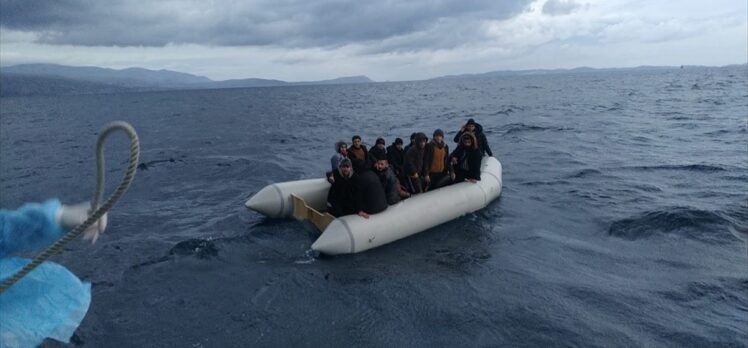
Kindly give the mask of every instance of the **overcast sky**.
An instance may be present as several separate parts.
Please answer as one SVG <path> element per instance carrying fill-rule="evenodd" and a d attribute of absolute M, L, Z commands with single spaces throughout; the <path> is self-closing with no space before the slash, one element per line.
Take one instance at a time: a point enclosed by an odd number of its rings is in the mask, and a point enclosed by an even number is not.
<path fill-rule="evenodd" d="M 748 62 L 748 2 L 744 0 L 535 0 L 432 0 L 428 1 L 324 0 L 283 0 L 227 1 L 195 0 L 134 1 L 122 0 L 0 0 L 0 65 L 5 66 L 26 63 L 49 63 L 116 68 L 139 67 L 180 71 L 209 77 L 216 80 L 256 77 L 294 81 L 328 79 L 341 76 L 366 75 L 377 81 L 422 79 L 441 75 L 538 68 L 625 67 L 644 65 L 725 65 Z"/>

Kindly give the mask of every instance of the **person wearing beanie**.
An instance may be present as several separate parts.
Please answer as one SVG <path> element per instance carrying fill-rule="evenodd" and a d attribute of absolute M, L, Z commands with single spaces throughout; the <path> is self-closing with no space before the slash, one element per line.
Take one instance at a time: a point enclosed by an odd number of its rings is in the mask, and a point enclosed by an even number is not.
<path fill-rule="evenodd" d="M 379 178 L 370 166 L 358 167 L 357 177 L 354 181 L 355 189 L 355 210 L 358 215 L 364 218 L 368 219 L 370 214 L 376 214 L 386 210 L 388 205 L 384 189 L 381 184 Z"/>
<path fill-rule="evenodd" d="M 376 155 L 380 155 L 380 154 L 386 158 L 386 147 L 385 140 L 382 138 L 377 138 L 375 144 L 375 146 L 370 149 L 369 153 L 372 164 L 376 161 L 375 157 L 372 156 Z"/>
<path fill-rule="evenodd" d="M 462 136 L 465 132 L 469 132 L 474 134 L 477 140 L 477 145 L 483 156 L 484 155 L 493 156 L 492 152 L 488 144 L 486 136 L 483 132 L 483 128 L 480 124 L 475 122 L 471 117 L 461 128 L 461 130 L 457 133 L 453 139 L 455 143 L 460 143 Z"/>
<path fill-rule="evenodd" d="M 400 138 L 396 138 L 392 145 L 388 146 L 386 149 L 387 154 L 387 158 L 389 165 L 392 169 L 396 176 L 396 177 L 401 178 L 401 176 L 404 160 L 405 152 L 403 146 L 403 140 Z"/>
<path fill-rule="evenodd" d="M 330 214 L 337 217 L 356 213 L 356 188 L 357 174 L 353 169 L 352 161 L 348 158 L 344 158 L 340 162 L 337 169 L 332 172 L 333 177 L 332 184 L 328 192 L 327 199 L 327 207 Z"/>
<path fill-rule="evenodd" d="M 428 138 L 424 133 L 417 133 L 414 140 L 414 145 L 407 150 L 404 160 L 403 173 L 403 180 L 407 190 L 412 194 L 423 192 L 423 179 L 425 175 L 423 163 L 425 148 Z"/>
<path fill-rule="evenodd" d="M 425 146 L 424 155 L 424 181 L 426 185 L 426 190 L 436 189 L 451 184 L 452 176 L 451 166 L 449 164 L 449 147 L 444 141 L 444 132 L 440 129 L 435 129 L 432 140 Z"/>
<path fill-rule="evenodd" d="M 406 153 L 407 153 L 411 146 L 412 147 L 415 143 L 415 138 L 418 133 L 417 132 L 413 132 L 410 136 L 410 143 L 404 147 L 405 154 Z"/>

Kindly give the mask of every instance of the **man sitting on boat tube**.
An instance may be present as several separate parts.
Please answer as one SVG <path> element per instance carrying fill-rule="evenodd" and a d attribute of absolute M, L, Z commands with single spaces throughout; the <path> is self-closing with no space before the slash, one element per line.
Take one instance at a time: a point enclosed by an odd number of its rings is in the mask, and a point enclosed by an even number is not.
<path fill-rule="evenodd" d="M 376 214 L 385 210 L 388 205 L 384 189 L 381 184 L 378 176 L 375 174 L 370 165 L 359 163 L 357 166 L 354 161 L 354 167 L 357 171 L 357 177 L 354 181 L 355 186 L 356 202 L 357 211 L 358 215 L 368 219 L 370 214 Z"/>
<path fill-rule="evenodd" d="M 475 183 L 480 180 L 480 169 L 482 158 L 481 152 L 474 134 L 466 131 L 460 138 L 460 143 L 450 156 L 455 176 L 454 182 L 457 183 L 465 181 L 469 181 Z"/>
<path fill-rule="evenodd" d="M 476 139 L 478 148 L 481 152 L 481 155 L 493 156 L 492 152 L 488 144 L 487 139 L 483 131 L 483 126 L 477 123 L 471 117 L 467 122 L 455 136 L 453 141 L 456 143 L 460 143 L 463 134 L 468 132 L 473 133 Z"/>
<path fill-rule="evenodd" d="M 328 212 L 333 216 L 338 217 L 357 213 L 356 206 L 355 180 L 358 178 L 352 167 L 352 161 L 348 158 L 344 158 L 339 163 L 337 169 L 332 172 L 333 179 L 331 181 L 331 186 L 328 192 L 327 201 Z"/>
<path fill-rule="evenodd" d="M 340 162 L 348 157 L 348 147 L 346 142 L 342 141 L 338 141 L 335 145 L 335 154 L 331 158 L 331 171 L 326 173 L 327 180 L 332 184 L 334 181 L 334 177 L 333 173 L 337 171 L 339 166 Z"/>

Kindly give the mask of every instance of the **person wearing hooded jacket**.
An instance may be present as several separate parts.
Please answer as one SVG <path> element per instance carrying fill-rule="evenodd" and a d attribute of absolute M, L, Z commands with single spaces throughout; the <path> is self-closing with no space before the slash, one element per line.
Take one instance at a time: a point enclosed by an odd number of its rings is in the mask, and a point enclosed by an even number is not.
<path fill-rule="evenodd" d="M 440 129 L 435 129 L 432 140 L 425 146 L 424 157 L 424 180 L 428 189 L 437 189 L 450 184 L 452 179 L 452 171 L 449 162 L 449 147 L 444 141 L 444 132 Z"/>
<path fill-rule="evenodd" d="M 340 163 L 343 159 L 348 157 L 348 144 L 344 141 L 339 141 L 335 143 L 335 154 L 331 158 L 331 171 L 337 170 Z"/>
<path fill-rule="evenodd" d="M 481 150 L 478 147 L 476 138 L 474 134 L 466 131 L 462 136 L 458 146 L 450 156 L 451 162 L 455 176 L 454 182 L 457 183 L 467 181 L 474 183 L 480 180 L 480 169 L 482 158 Z"/>
<path fill-rule="evenodd" d="M 492 152 L 488 144 L 487 139 L 483 131 L 483 126 L 477 123 L 471 117 L 467 122 L 455 136 L 453 141 L 456 143 L 460 143 L 464 133 L 469 132 L 473 133 L 477 141 L 477 145 L 479 150 L 481 151 L 481 155 L 493 156 Z"/>
<path fill-rule="evenodd" d="M 336 153 L 330 158 L 331 164 L 331 171 L 326 172 L 327 181 L 334 184 L 335 177 L 334 173 L 338 170 L 339 165 L 342 160 L 348 157 L 348 147 L 346 141 L 339 141 L 335 143 L 335 149 Z"/>

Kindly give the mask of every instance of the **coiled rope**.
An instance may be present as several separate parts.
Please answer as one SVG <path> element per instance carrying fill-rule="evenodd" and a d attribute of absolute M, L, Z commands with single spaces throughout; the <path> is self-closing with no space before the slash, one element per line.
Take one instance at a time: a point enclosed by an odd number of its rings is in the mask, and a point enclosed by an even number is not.
<path fill-rule="evenodd" d="M 28 264 L 0 284 L 0 295 L 26 275 L 45 261 L 61 251 L 66 244 L 75 239 L 89 227 L 100 219 L 106 212 L 112 208 L 128 189 L 135 175 L 139 157 L 139 140 L 137 134 L 132 126 L 125 122 L 117 121 L 106 126 L 98 137 L 96 145 L 97 179 L 96 191 L 93 198 L 91 209 L 95 211 L 81 224 L 77 226 L 37 256 Z M 124 131 L 130 137 L 130 156 L 127 170 L 120 184 L 103 205 L 99 206 L 103 196 L 105 178 L 104 163 L 104 142 L 107 137 L 118 129 Z"/>

